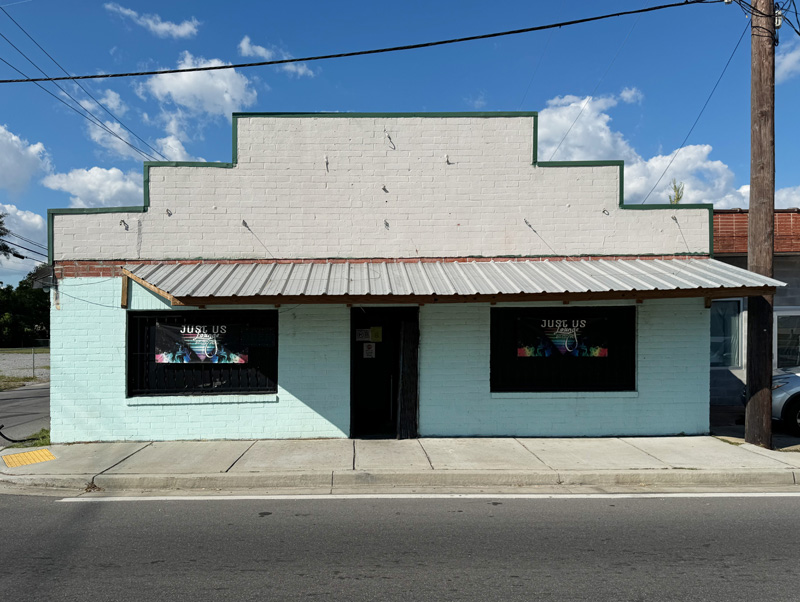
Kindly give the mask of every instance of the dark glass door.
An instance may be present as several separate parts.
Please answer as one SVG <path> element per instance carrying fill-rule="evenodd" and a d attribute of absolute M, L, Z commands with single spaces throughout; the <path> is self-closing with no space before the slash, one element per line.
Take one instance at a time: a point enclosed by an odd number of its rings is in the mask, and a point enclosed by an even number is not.
<path fill-rule="evenodd" d="M 416 417 L 417 363 L 408 361 L 408 349 L 410 344 L 417 345 L 417 339 L 408 335 L 409 329 L 416 333 L 418 326 L 418 308 L 353 308 L 351 314 L 351 437 L 398 437 L 398 420 L 401 409 L 401 396 L 405 409 L 404 416 L 409 415 L 410 404 L 413 404 L 413 413 Z"/>

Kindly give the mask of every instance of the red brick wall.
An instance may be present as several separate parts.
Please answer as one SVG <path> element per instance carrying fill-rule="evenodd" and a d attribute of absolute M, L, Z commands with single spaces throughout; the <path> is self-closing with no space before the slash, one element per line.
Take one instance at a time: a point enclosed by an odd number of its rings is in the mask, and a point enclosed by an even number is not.
<path fill-rule="evenodd" d="M 748 213 L 744 211 L 723 211 L 714 212 L 714 249 L 715 255 L 735 253 L 740 254 L 747 254 L 747 247 Z M 776 253 L 800 253 L 800 213 L 797 209 L 784 211 L 778 210 L 775 214 L 775 237 L 774 244 Z"/>

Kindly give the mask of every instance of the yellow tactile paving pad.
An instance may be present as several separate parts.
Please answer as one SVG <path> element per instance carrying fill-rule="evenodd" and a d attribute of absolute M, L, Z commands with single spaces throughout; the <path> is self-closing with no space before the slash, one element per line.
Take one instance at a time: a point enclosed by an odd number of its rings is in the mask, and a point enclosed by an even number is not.
<path fill-rule="evenodd" d="M 48 449 L 12 454 L 1 456 L 7 467 L 16 467 L 43 462 L 56 459 L 54 455 Z"/>

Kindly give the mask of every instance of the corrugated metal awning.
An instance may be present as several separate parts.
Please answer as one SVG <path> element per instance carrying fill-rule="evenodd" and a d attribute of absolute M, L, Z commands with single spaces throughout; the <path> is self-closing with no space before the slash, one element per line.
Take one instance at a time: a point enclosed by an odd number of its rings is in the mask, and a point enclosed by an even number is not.
<path fill-rule="evenodd" d="M 566 300 L 631 298 L 696 297 L 713 298 L 770 294 L 784 283 L 711 259 L 600 259 L 596 260 L 476 260 L 318 261 L 158 263 L 123 266 L 123 274 L 170 300 L 173 305 L 197 305 L 243 303 L 372 303 L 489 301 L 562 299 Z"/>

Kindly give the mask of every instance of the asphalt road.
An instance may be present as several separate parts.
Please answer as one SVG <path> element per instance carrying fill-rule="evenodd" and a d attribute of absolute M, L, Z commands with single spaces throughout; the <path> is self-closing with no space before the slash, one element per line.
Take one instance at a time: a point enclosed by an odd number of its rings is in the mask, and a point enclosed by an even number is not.
<path fill-rule="evenodd" d="M 21 439 L 44 428 L 50 428 L 50 395 L 49 382 L 29 385 L 13 390 L 0 392 L 0 424 L 6 425 L 1 432 L 12 439 Z M 0 439 L 0 448 L 11 444 L 7 441 Z"/>
<path fill-rule="evenodd" d="M 738 499 L 621 499 L 513 500 L 509 499 L 367 500 L 285 500 L 155 501 L 96 503 L 58 503 L 54 498 L 0 496 L 4 543 L 0 547 L 0 578 L 5 596 L 14 600 L 406 600 L 598 600 L 753 600 L 798 600 L 798 498 Z"/>

